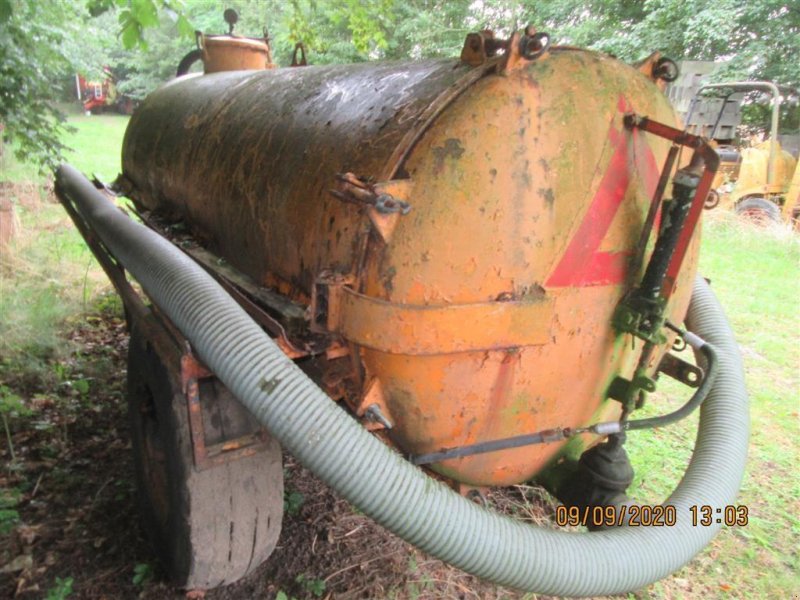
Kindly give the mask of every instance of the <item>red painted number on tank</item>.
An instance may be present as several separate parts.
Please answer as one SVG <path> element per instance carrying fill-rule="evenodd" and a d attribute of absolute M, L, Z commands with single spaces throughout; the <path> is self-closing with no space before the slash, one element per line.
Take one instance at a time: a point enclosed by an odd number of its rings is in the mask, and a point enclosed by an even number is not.
<path fill-rule="evenodd" d="M 583 220 L 569 244 L 566 251 L 546 282 L 546 287 L 579 287 L 621 284 L 625 278 L 628 262 L 632 254 L 630 250 L 616 252 L 600 251 L 600 247 L 626 195 L 627 190 L 631 182 L 632 168 L 636 169 L 642 178 L 647 195 L 651 197 L 658 183 L 659 170 L 652 152 L 639 131 L 628 132 L 615 129 L 613 123 L 608 132 L 608 143 L 613 149 L 612 157 Z M 632 109 L 627 102 L 621 98 L 618 107 L 621 114 Z"/>

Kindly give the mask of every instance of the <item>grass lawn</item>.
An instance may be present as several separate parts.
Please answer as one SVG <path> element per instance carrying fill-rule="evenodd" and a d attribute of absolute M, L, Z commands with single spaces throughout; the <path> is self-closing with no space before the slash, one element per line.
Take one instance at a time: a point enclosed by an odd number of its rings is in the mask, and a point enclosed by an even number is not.
<path fill-rule="evenodd" d="M 800 237 L 782 226 L 761 230 L 739 221 L 726 212 L 707 212 L 700 272 L 710 280 L 730 318 L 744 358 L 751 402 L 752 428 L 749 464 L 738 503 L 749 507 L 750 522 L 747 527 L 726 528 L 690 564 L 669 577 L 630 596 L 638 598 L 790 598 L 800 593 L 800 479 L 797 475 L 799 461 L 800 417 Z M 0 169 L 0 181 L 36 183 L 19 189 L 16 204 L 23 231 L 14 245 L 10 262 L 0 268 L 0 387 L 4 368 L 47 369 L 54 357 L 69 352 L 65 334 L 110 286 L 61 207 L 51 202 L 35 171 L 9 158 L 9 147 Z M 637 472 L 630 494 L 639 501 L 652 504 L 664 500 L 677 483 L 691 456 L 697 425 L 697 416 L 663 430 L 632 432 L 627 446 Z M 76 129 L 65 142 L 74 149 L 68 160 L 82 171 L 110 182 L 119 171 L 119 149 L 128 118 L 119 116 L 75 116 L 69 120 Z M 676 385 L 664 385 L 643 410 L 646 415 L 663 414 L 666 400 L 686 398 L 686 390 Z"/>
<path fill-rule="evenodd" d="M 121 142 L 130 117 L 115 114 L 87 116 L 81 115 L 70 115 L 67 122 L 75 129 L 65 136 L 63 143 L 72 150 L 66 153 L 67 161 L 87 175 L 96 174 L 104 181 L 112 181 L 121 170 Z M 0 181 L 36 181 L 40 179 L 35 168 L 18 162 L 13 156 L 13 147 L 7 147 L 0 162 Z"/>
<path fill-rule="evenodd" d="M 35 363 L 58 351 L 62 341 L 61 322 L 69 316 L 80 314 L 100 291 L 109 289 L 110 285 L 69 218 L 50 192 L 45 182 L 32 167 L 17 162 L 12 153 L 12 148 L 7 147 L 0 163 L 0 182 L 16 183 L 9 193 L 15 203 L 21 229 L 12 251 L 11 268 L 0 273 L 0 357 L 20 356 Z M 69 162 L 88 175 L 97 174 L 103 181 L 112 181 L 120 171 L 120 151 L 122 139 L 129 117 L 116 115 L 70 116 L 69 122 L 74 129 L 64 141 L 71 150 L 66 157 Z"/>
<path fill-rule="evenodd" d="M 706 221 L 700 268 L 723 304 L 739 343 L 744 361 L 751 408 L 751 435 L 748 464 L 738 504 L 749 507 L 749 526 L 724 529 L 698 557 L 674 576 L 651 586 L 655 597 L 791 598 L 800 588 L 800 479 L 796 474 L 800 459 L 800 310 L 800 237 L 783 225 L 759 230 L 725 212 L 710 212 Z M 697 415 L 690 419 L 662 430 L 635 432 L 628 436 L 628 449 L 637 472 L 632 492 L 641 502 L 666 498 L 689 461 L 697 429 Z M 652 415 L 663 411 L 664 394 L 685 399 L 686 393 L 678 385 L 670 385 L 643 410 Z"/>

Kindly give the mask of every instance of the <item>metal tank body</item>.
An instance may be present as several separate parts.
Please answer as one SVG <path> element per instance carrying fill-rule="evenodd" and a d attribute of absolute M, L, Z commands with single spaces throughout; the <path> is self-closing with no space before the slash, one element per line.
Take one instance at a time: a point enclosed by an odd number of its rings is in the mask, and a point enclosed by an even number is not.
<path fill-rule="evenodd" d="M 188 224 L 198 240 L 258 283 L 313 307 L 310 326 L 341 336 L 349 348 L 353 385 L 347 400 L 359 416 L 374 404 L 393 426 L 384 433 L 404 454 L 417 454 L 560 427 L 575 427 L 619 415 L 619 404 L 606 398 L 615 376 L 632 377 L 643 344 L 613 330 L 612 315 L 622 296 L 639 278 L 642 270 L 631 265 L 669 143 L 623 126 L 623 115 L 631 110 L 669 124 L 677 120 L 666 98 L 648 76 L 603 54 L 555 47 L 536 60 L 512 66 L 495 58 L 473 68 L 454 60 L 309 67 L 255 72 L 234 72 L 179 78 L 152 94 L 132 118 L 123 146 L 123 175 L 137 205 Z M 566 445 L 561 441 L 449 460 L 431 468 L 467 486 L 504 485 L 528 480 L 557 458 Z M 668 310 L 673 321 L 683 321 L 696 269 L 698 239 L 693 239 Z M 407 215 L 370 206 L 364 188 L 409 207 Z"/>

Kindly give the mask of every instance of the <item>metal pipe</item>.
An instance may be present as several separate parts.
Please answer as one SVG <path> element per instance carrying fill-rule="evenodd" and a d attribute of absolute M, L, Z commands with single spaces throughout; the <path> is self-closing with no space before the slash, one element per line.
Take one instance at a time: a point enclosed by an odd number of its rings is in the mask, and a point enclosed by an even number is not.
<path fill-rule="evenodd" d="M 695 349 L 704 357 L 705 365 L 705 377 L 688 402 L 673 412 L 659 416 L 627 421 L 623 425 L 624 430 L 635 430 L 662 427 L 676 422 L 688 416 L 702 404 L 712 387 L 717 376 L 718 370 L 718 363 L 717 352 L 712 345 L 701 339 L 702 345 Z"/>

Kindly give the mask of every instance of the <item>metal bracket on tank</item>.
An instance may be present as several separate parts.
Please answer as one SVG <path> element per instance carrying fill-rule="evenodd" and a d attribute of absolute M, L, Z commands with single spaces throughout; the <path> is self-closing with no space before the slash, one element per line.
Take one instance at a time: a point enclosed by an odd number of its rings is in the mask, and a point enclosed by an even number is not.
<path fill-rule="evenodd" d="M 683 360 L 672 354 L 668 353 L 663 356 L 658 368 L 658 373 L 662 373 L 680 382 L 689 387 L 698 388 L 705 375 L 704 369 Z"/>
<path fill-rule="evenodd" d="M 624 408 L 626 413 L 642 406 L 645 398 L 644 394 L 656 391 L 656 383 L 654 379 L 648 376 L 646 367 L 639 366 L 631 380 L 619 376 L 614 379 L 608 389 L 607 396 L 612 399 L 619 401 Z"/>
<path fill-rule="evenodd" d="M 666 306 L 674 291 L 683 261 L 696 228 L 719 164 L 719 158 L 708 142 L 702 138 L 635 114 L 627 114 L 624 121 L 627 129 L 639 129 L 674 142 L 669 152 L 651 204 L 639 242 L 633 272 L 637 271 L 642 260 L 655 222 L 656 214 L 663 208 L 661 225 L 655 245 L 641 282 L 625 296 L 618 307 L 613 320 L 615 328 L 620 332 L 630 333 L 651 345 L 663 344 L 666 340 L 661 331 L 664 323 Z M 687 146 L 695 150 L 690 164 L 677 172 L 673 178 L 673 200 L 662 203 L 663 194 L 680 146 Z"/>
<path fill-rule="evenodd" d="M 336 276 L 328 273 L 318 279 L 312 299 L 313 327 L 340 335 L 348 342 L 392 354 L 419 355 L 438 355 L 469 351 L 504 349 L 545 344 L 551 340 L 550 331 L 555 300 L 551 297 L 516 300 L 504 300 L 464 304 L 423 305 L 395 303 L 359 293 Z M 479 323 L 479 327 L 465 328 L 463 323 Z"/>
<path fill-rule="evenodd" d="M 632 410 L 641 406 L 644 401 L 644 394 L 655 390 L 655 381 L 647 375 L 656 348 L 668 341 L 663 329 L 666 323 L 668 303 L 674 292 L 683 261 L 693 237 L 719 164 L 719 157 L 706 139 L 632 113 L 625 116 L 624 122 L 627 129 L 639 129 L 672 142 L 647 215 L 631 272 L 638 273 L 643 261 L 650 236 L 655 227 L 657 213 L 661 212 L 661 223 L 653 251 L 647 264 L 641 282 L 624 296 L 614 313 L 613 324 L 618 333 L 628 333 L 645 342 L 635 373 L 630 381 L 619 376 L 613 381 L 607 395 L 623 403 L 623 419 Z M 680 145 L 695 149 L 690 164 L 678 170 L 673 179 L 673 199 L 668 202 L 662 200 Z"/>
<path fill-rule="evenodd" d="M 471 66 L 479 66 L 495 56 L 501 50 L 505 52 L 504 60 L 499 71 L 509 71 L 538 58 L 548 50 L 550 45 L 550 35 L 543 32 L 537 32 L 533 26 L 529 25 L 521 32 L 514 32 L 509 39 L 496 39 L 492 30 L 484 30 L 467 34 L 460 56 L 462 62 Z"/>
<path fill-rule="evenodd" d="M 372 184 L 367 178 L 357 176 L 352 173 L 336 174 L 337 188 L 329 190 L 330 194 L 342 201 L 365 206 L 367 210 L 367 215 L 376 231 L 385 243 L 389 242 L 401 216 L 407 215 L 413 208 L 408 201 L 411 188 L 414 182 L 410 179 L 401 179 Z"/>
<path fill-rule="evenodd" d="M 297 42 L 295 45 L 292 56 L 290 67 L 304 67 L 308 65 L 306 57 L 305 48 L 304 44 L 301 42 Z M 299 54 L 299 60 L 298 57 L 298 52 Z"/>
<path fill-rule="evenodd" d="M 662 56 L 660 52 L 655 51 L 646 58 L 638 63 L 634 65 L 638 70 L 648 77 L 664 92 L 667 84 L 676 80 L 680 73 L 677 64 L 672 60 L 666 57 Z"/>

